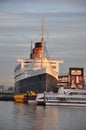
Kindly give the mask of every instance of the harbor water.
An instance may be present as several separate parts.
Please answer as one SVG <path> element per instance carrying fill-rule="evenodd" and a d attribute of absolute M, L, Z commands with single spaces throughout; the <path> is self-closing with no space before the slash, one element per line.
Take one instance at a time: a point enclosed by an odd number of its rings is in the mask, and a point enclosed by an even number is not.
<path fill-rule="evenodd" d="M 48 107 L 41 106 L 37 106 L 33 104 L 18 104 L 14 102 L 10 101 L 6 102 L 7 101 L 0 101 L 0 130 L 86 130 L 86 108 L 84 107 L 73 107 L 55 106 L 46 106 Z"/>

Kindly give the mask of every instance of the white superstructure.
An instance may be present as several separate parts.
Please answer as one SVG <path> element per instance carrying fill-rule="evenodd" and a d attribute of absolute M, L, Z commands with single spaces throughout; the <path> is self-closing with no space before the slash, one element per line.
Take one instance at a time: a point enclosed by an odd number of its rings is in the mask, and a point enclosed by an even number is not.
<path fill-rule="evenodd" d="M 64 62 L 60 60 L 49 60 L 46 58 L 41 58 L 43 59 L 37 58 L 39 59 L 17 59 L 17 62 L 21 63 L 16 67 L 14 73 L 15 71 L 15 80 L 16 82 L 25 78 L 28 77 L 44 73 L 52 74 L 50 75 L 55 76 L 56 79 L 58 79 L 59 69 L 59 64 Z"/>

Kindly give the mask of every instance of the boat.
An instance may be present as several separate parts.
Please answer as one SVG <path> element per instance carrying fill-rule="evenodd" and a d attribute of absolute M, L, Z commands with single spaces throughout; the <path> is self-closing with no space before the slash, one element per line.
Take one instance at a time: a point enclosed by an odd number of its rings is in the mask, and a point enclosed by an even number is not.
<path fill-rule="evenodd" d="M 28 99 L 26 95 L 24 94 L 19 94 L 14 96 L 14 101 L 17 103 L 28 103 Z"/>
<path fill-rule="evenodd" d="M 34 47 L 32 47 L 32 42 L 31 45 L 31 52 L 29 58 L 24 59 L 20 58 L 17 59 L 18 65 L 15 67 L 14 72 L 14 94 L 17 95 L 24 93 L 23 94 L 27 93 L 27 91 L 33 91 L 37 93 L 41 93 L 45 91 L 51 91 L 56 92 L 58 91 L 57 82 L 58 82 L 59 68 L 60 63 L 64 63 L 63 62 L 62 60 L 56 60 L 50 59 L 48 55 L 47 56 L 47 51 L 44 38 L 44 21 L 42 18 L 42 37 L 40 42 L 36 42 Z"/>
<path fill-rule="evenodd" d="M 27 94 L 28 100 L 28 104 L 35 104 L 36 102 L 37 93 L 31 91 Z"/>
<path fill-rule="evenodd" d="M 30 91 L 30 92 L 25 93 L 27 94 L 22 94 L 14 95 L 14 101 L 17 103 L 30 103 L 35 101 L 37 94 L 34 92 Z"/>
<path fill-rule="evenodd" d="M 44 95 L 43 93 L 41 97 L 38 96 L 36 99 L 38 99 L 36 101 L 39 106 L 41 101 L 42 106 L 43 105 L 50 106 L 48 105 L 53 106 L 79 106 L 86 107 L 86 89 L 64 89 L 62 86 L 57 93 L 52 93 L 54 92 L 49 93 L 45 92 Z"/>
<path fill-rule="evenodd" d="M 36 101 L 36 105 L 45 105 L 45 101 L 44 98 L 45 100 L 45 95 L 44 94 L 46 93 L 39 93 L 38 95 L 37 93 Z"/>

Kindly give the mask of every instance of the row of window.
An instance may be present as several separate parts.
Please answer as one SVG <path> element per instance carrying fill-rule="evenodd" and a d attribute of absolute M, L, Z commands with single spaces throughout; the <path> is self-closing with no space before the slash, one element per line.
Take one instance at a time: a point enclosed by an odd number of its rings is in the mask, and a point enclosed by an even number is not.
<path fill-rule="evenodd" d="M 86 98 L 76 98 L 70 97 L 64 98 L 52 97 L 46 97 L 47 100 L 76 100 L 83 101 L 81 100 L 86 101 Z"/>

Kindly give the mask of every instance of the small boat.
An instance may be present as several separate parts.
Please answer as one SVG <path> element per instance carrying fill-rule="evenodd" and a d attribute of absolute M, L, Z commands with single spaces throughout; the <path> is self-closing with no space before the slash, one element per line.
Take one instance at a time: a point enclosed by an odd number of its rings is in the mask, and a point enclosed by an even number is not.
<path fill-rule="evenodd" d="M 36 93 L 32 91 L 30 91 L 27 95 L 28 99 L 28 103 L 31 104 L 35 104 L 36 102 L 37 93 Z"/>
<path fill-rule="evenodd" d="M 86 107 L 86 89 L 68 89 L 60 88 L 58 92 L 59 93 L 52 93 L 54 92 L 50 93 L 45 92 L 43 96 L 41 98 L 37 98 L 37 103 L 38 105 L 39 101 L 43 103 L 41 104 L 45 104 L 47 107 L 47 105 L 54 106 L 79 106 Z"/>
<path fill-rule="evenodd" d="M 35 92 L 31 91 L 29 92 L 28 92 L 24 94 L 15 95 L 14 98 L 15 102 L 18 103 L 30 103 L 31 101 L 35 101 L 37 94 Z"/>
<path fill-rule="evenodd" d="M 27 98 L 26 94 L 22 94 L 18 95 L 15 95 L 14 97 L 14 101 L 17 103 L 27 103 L 28 102 L 28 98 Z"/>

